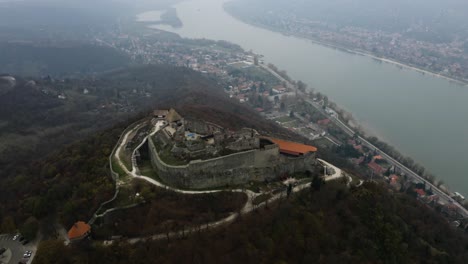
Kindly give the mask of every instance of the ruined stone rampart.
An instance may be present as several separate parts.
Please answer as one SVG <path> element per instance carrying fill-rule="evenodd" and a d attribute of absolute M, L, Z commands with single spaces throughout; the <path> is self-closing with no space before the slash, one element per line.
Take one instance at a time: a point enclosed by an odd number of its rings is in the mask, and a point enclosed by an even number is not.
<path fill-rule="evenodd" d="M 212 134 L 218 131 L 223 131 L 224 129 L 220 126 L 216 124 L 210 122 L 206 122 L 201 120 L 191 119 L 186 119 L 184 125 L 186 130 L 203 135 L 205 135 Z"/>
<path fill-rule="evenodd" d="M 179 188 L 192 189 L 198 189 L 231 186 L 246 183 L 250 181 L 261 181 L 274 178 L 286 174 L 291 174 L 308 170 L 313 170 L 315 162 L 315 153 L 310 153 L 300 157 L 289 157 L 279 154 L 279 149 L 277 145 L 273 144 L 263 146 L 263 148 L 250 150 L 210 159 L 206 160 L 192 160 L 189 164 L 183 165 L 170 165 L 161 160 L 155 145 L 155 141 L 159 144 L 164 144 L 167 139 L 163 136 L 158 136 L 154 138 L 148 138 L 149 153 L 153 168 L 157 171 L 160 178 L 168 184 Z"/>

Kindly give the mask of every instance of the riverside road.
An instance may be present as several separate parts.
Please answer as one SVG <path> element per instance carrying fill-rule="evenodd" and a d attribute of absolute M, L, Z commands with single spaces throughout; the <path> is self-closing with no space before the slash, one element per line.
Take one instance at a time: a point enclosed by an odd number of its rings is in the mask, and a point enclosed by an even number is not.
<path fill-rule="evenodd" d="M 448 195 L 422 177 L 399 162 L 372 144 L 362 137 L 358 137 L 362 144 L 370 149 L 374 149 L 391 164 L 405 173 L 407 176 L 417 180 L 431 187 L 434 194 L 438 195 L 445 203 L 453 203 L 458 207 L 458 211 L 464 218 L 468 217 L 468 210 L 455 201 Z M 319 111 L 326 116 L 346 133 L 352 137 L 355 135 L 355 131 L 342 122 L 338 117 L 331 116 L 324 111 L 321 105 L 309 99 L 306 99 L 306 103 L 307 102 Z"/>

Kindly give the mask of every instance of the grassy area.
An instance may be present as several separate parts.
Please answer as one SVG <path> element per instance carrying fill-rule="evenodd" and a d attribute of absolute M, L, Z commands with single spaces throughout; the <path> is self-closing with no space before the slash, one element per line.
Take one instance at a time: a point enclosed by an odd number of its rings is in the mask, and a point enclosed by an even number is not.
<path fill-rule="evenodd" d="M 284 116 L 274 119 L 273 120 L 273 121 L 277 121 L 281 123 L 292 122 L 290 121 L 295 121 L 295 119 L 288 116 Z"/>
<path fill-rule="evenodd" d="M 317 147 L 320 148 L 330 148 L 334 146 L 334 144 L 329 140 L 325 138 L 321 137 L 321 138 L 316 139 L 312 141 L 312 144 Z"/>
<path fill-rule="evenodd" d="M 148 160 L 142 160 L 138 162 L 138 166 L 140 169 L 141 176 L 142 175 L 149 177 L 158 181 L 161 181 L 158 174 L 153 168 L 150 161 Z"/>
<path fill-rule="evenodd" d="M 121 207 L 130 205 L 142 202 L 141 198 L 136 197 L 136 193 L 132 186 L 128 185 L 129 186 L 123 186 L 119 189 L 119 193 L 116 199 L 112 202 L 106 205 L 98 212 L 96 213 L 99 214 L 104 213 L 106 210 L 117 207 Z"/>
<path fill-rule="evenodd" d="M 124 149 L 126 150 L 121 150 L 120 154 L 119 152 L 119 157 L 121 161 L 128 171 L 131 171 L 132 166 L 131 157 L 132 154 L 130 150 L 128 150 Z"/>
<path fill-rule="evenodd" d="M 270 193 L 266 194 L 262 194 L 254 198 L 252 202 L 253 205 L 258 205 L 266 201 L 272 197 L 272 194 L 268 194 Z"/>
<path fill-rule="evenodd" d="M 247 77 L 252 80 L 257 81 L 265 82 L 267 87 L 270 87 L 275 86 L 281 84 L 279 80 L 269 72 L 260 67 L 243 63 L 238 63 L 234 64 L 231 64 L 230 67 L 229 71 L 235 75 L 239 75 L 239 72 L 243 75 Z"/>
<path fill-rule="evenodd" d="M 147 202 L 139 206 L 128 209 L 116 211 L 109 214 L 103 219 L 101 225 L 94 226 L 93 231 L 98 238 L 104 239 L 113 235 L 122 235 L 128 237 L 156 234 L 171 231 L 176 231 L 193 226 L 197 226 L 218 220 L 226 217 L 242 208 L 247 200 L 247 196 L 243 193 L 223 192 L 210 194 L 188 195 L 181 194 L 155 187 L 140 181 L 132 185 L 134 188 L 133 192 L 140 192 Z M 122 198 L 129 197 L 133 193 L 123 193 Z"/>
<path fill-rule="evenodd" d="M 311 129 L 307 128 L 300 128 L 299 131 L 301 133 L 309 135 L 309 134 L 313 132 Z"/>
<path fill-rule="evenodd" d="M 171 152 L 171 146 L 169 146 L 163 149 L 158 153 L 161 160 L 165 162 L 167 164 L 175 166 L 188 164 L 188 162 L 187 161 L 176 158 Z"/>
<path fill-rule="evenodd" d="M 235 68 L 239 69 L 243 69 L 247 67 L 251 67 L 253 66 L 244 62 L 237 62 L 235 63 L 229 64 L 229 66 Z"/>
<path fill-rule="evenodd" d="M 120 177 L 124 177 L 126 174 L 122 167 L 119 165 L 116 159 L 117 158 L 112 158 L 112 167 L 113 171 L 117 173 Z"/>
<path fill-rule="evenodd" d="M 113 202 L 111 207 L 115 207 L 126 206 L 137 203 L 141 202 L 141 200 L 136 197 L 136 192 L 132 186 L 124 186 L 126 187 L 121 187 L 120 190 L 119 195 L 118 195 L 116 200 Z"/>
<path fill-rule="evenodd" d="M 288 122 L 282 123 L 282 126 L 289 128 L 295 128 L 303 126 L 304 125 L 300 122 L 296 120 L 293 120 Z"/>
<path fill-rule="evenodd" d="M 344 174 L 345 172 L 346 176 L 350 176 L 352 179 L 351 185 L 353 186 L 358 185 L 361 179 L 361 178 L 348 171 L 344 171 Z"/>

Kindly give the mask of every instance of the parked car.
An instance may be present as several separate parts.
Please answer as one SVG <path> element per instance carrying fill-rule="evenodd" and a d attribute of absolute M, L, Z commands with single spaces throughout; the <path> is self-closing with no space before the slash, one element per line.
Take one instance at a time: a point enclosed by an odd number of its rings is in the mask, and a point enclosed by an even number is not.
<path fill-rule="evenodd" d="M 19 234 L 15 234 L 17 235 L 14 235 L 13 240 L 15 241 L 19 238 Z"/>

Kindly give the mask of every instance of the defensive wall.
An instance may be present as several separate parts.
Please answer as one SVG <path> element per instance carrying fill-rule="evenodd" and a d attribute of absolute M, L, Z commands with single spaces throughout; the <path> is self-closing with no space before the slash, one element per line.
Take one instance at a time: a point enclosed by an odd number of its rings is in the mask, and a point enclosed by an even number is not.
<path fill-rule="evenodd" d="M 315 162 L 315 154 L 311 153 L 298 158 L 287 157 L 280 155 L 278 146 L 274 144 L 262 147 L 264 148 L 245 151 L 211 159 L 205 160 L 193 160 L 189 163 L 185 165 L 170 165 L 161 160 L 152 137 L 148 137 L 148 147 L 152 165 L 154 169 L 158 172 L 159 177 L 168 184 L 178 188 L 197 189 L 230 186 L 246 183 L 250 181 L 261 181 L 274 178 L 285 173 L 291 174 L 297 172 L 313 169 Z"/>

